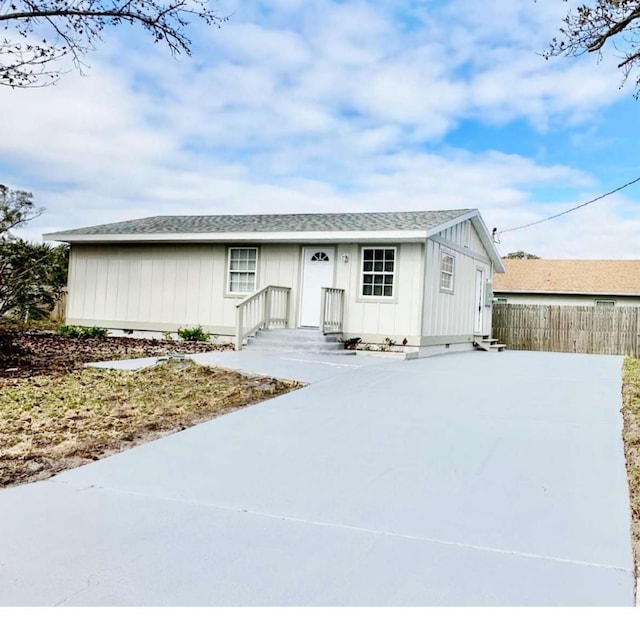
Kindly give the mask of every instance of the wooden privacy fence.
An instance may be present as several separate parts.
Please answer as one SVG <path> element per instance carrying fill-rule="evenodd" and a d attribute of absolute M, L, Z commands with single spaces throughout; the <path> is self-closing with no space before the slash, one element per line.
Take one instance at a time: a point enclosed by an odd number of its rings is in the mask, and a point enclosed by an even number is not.
<path fill-rule="evenodd" d="M 62 323 L 65 321 L 66 315 L 67 291 L 63 292 L 53 308 L 50 313 L 50 319 Z"/>
<path fill-rule="evenodd" d="M 640 307 L 612 307 L 524 305 L 506 304 L 493 306 L 493 337 L 506 344 L 509 349 L 625 355 L 640 357 Z"/>

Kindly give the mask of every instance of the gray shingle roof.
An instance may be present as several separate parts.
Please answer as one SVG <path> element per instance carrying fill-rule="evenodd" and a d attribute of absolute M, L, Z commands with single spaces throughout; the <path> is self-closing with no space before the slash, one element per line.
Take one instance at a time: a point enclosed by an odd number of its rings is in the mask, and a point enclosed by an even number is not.
<path fill-rule="evenodd" d="M 265 232 L 385 231 L 428 230 L 471 212 L 471 210 L 447 210 L 440 211 L 383 212 L 363 213 L 276 214 L 254 215 L 158 216 L 56 232 L 54 235 L 93 235 L 138 234 Z"/>

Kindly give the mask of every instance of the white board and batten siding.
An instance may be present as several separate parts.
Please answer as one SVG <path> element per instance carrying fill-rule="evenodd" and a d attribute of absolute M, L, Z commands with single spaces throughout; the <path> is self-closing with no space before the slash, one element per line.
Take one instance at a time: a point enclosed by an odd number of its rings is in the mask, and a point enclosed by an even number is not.
<path fill-rule="evenodd" d="M 476 270 L 482 269 L 484 282 L 492 277 L 491 262 L 481 241 L 470 222 L 466 220 L 423 242 L 353 243 L 326 244 L 333 249 L 333 287 L 344 290 L 343 332 L 345 337 L 361 337 L 364 341 L 381 343 L 387 338 L 400 344 L 405 338 L 411 346 L 431 346 L 437 337 L 452 341 L 471 341 L 475 331 Z M 227 294 L 229 247 L 247 247 L 251 244 L 194 243 L 142 244 L 74 244 L 71 249 L 67 319 L 68 324 L 135 330 L 174 331 L 180 327 L 200 325 L 213 334 L 233 335 L 235 327 L 237 305 L 247 294 Z M 290 327 L 299 326 L 301 306 L 300 291 L 303 280 L 302 258 L 305 245 L 289 243 L 254 244 L 258 251 L 256 290 L 271 284 L 290 288 Z M 396 249 L 392 297 L 367 297 L 362 295 L 363 248 L 392 248 Z M 454 294 L 440 292 L 440 261 L 442 248 L 455 256 Z M 482 306 L 482 333 L 490 333 L 491 309 Z"/>
<path fill-rule="evenodd" d="M 491 308 L 485 302 L 487 291 L 487 281 L 491 281 L 493 274 L 491 260 L 475 229 L 470 221 L 465 221 L 444 231 L 440 234 L 429 238 L 426 243 L 424 290 L 424 306 L 422 328 L 422 344 L 426 346 L 448 341 L 453 342 L 468 342 L 473 340 L 474 335 L 488 335 L 491 331 Z M 441 259 L 443 251 L 454 257 L 454 277 L 453 292 L 442 291 L 440 286 L 441 270 Z M 476 289 L 477 273 L 479 269 L 482 273 L 481 329 L 476 328 L 476 309 L 478 305 Z"/>
<path fill-rule="evenodd" d="M 419 345 L 421 326 L 422 296 L 422 284 L 424 276 L 424 243 L 382 243 L 380 244 L 338 244 L 336 254 L 336 264 L 335 287 L 345 290 L 345 306 L 343 332 L 345 338 L 360 337 L 365 341 L 382 343 L 386 337 L 399 343 L 406 337 L 411 345 Z M 362 250 L 366 247 L 383 247 L 396 249 L 393 297 L 389 299 L 367 298 L 362 296 Z"/>
<path fill-rule="evenodd" d="M 180 327 L 201 325 L 211 332 L 226 335 L 233 335 L 236 316 L 236 306 L 245 295 L 227 295 L 228 250 L 226 245 L 206 244 L 133 245 L 79 245 L 73 245 L 70 261 L 67 321 L 70 324 L 103 326 L 117 329 L 174 330 Z M 299 245 L 265 245 L 258 248 L 257 288 L 267 283 L 295 288 L 298 277 L 298 263 Z M 296 299 L 292 297 L 290 306 L 295 307 Z"/>

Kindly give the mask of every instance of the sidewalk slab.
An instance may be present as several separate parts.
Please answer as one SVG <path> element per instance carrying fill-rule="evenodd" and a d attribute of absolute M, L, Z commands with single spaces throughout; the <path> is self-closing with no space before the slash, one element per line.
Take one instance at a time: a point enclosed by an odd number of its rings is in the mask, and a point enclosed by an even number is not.
<path fill-rule="evenodd" d="M 524 556 L 345 527 L 337 527 L 268 515 L 223 509 L 200 503 L 168 500 L 90 488 L 82 490 L 52 481 L 3 492 L 3 508 L 0 519 L 3 532 L 0 605 L 59 606 L 470 606 L 569 605 L 606 606 L 628 601 L 634 585 L 628 572 Z"/>

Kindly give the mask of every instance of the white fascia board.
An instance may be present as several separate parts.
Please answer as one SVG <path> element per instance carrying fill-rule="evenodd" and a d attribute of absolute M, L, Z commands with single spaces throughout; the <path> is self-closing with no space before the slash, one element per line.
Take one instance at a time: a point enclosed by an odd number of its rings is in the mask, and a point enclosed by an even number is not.
<path fill-rule="evenodd" d="M 427 232 L 423 230 L 391 231 L 374 231 L 280 232 L 178 233 L 91 234 L 81 235 L 58 233 L 50 233 L 43 235 L 44 240 L 74 243 L 178 243 L 235 242 L 275 243 L 290 242 L 367 242 L 374 241 L 397 242 L 424 242 L 427 236 Z"/>
<path fill-rule="evenodd" d="M 494 266 L 494 272 L 501 273 L 505 273 L 506 269 L 496 249 L 492 238 L 478 210 L 474 209 L 467 213 L 440 225 L 428 231 L 428 236 L 430 237 L 440 233 L 445 230 L 465 221 L 471 219 L 474 226 Z"/>
<path fill-rule="evenodd" d="M 609 297 L 614 296 L 626 296 L 631 297 L 640 296 L 640 292 L 600 292 L 572 291 L 560 291 L 538 290 L 529 290 L 497 289 L 494 288 L 492 292 L 506 295 L 511 294 L 541 295 L 543 296 L 548 295 L 552 296 L 556 295 L 579 296 Z"/>
<path fill-rule="evenodd" d="M 493 238 L 479 212 L 476 210 L 472 220 L 476 229 L 485 248 L 491 257 L 494 264 L 494 272 L 501 273 L 506 273 L 506 268 L 496 248 Z"/>

